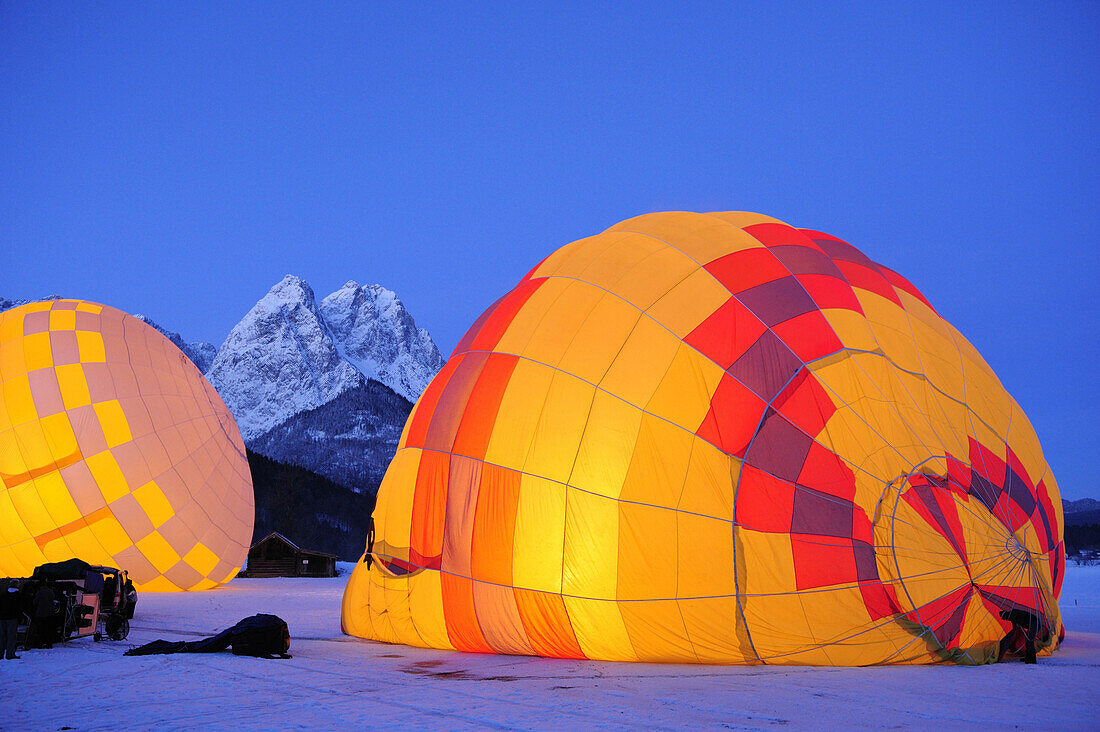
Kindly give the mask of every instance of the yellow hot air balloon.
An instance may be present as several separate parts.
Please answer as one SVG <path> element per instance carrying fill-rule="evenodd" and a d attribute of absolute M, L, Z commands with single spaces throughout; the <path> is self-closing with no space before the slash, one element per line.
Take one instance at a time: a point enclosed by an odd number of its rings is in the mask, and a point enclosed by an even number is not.
<path fill-rule="evenodd" d="M 630 661 L 850 665 L 894 663 L 984 663 L 1032 644 L 1053 650 L 1063 632 L 1057 603 L 1064 567 L 1060 497 L 1033 428 L 979 354 L 906 279 L 834 237 L 752 213 L 680 213 L 642 215 L 553 252 L 476 321 L 416 404 L 379 492 L 371 540 L 344 593 L 342 626 L 353 635 L 396 643 L 471 651 Z"/>
<path fill-rule="evenodd" d="M 178 348 L 151 326 L 117 309 L 77 299 L 30 303 L 0 314 L 0 575 L 26 576 L 39 564 L 75 557 L 128 570 L 137 587 L 150 591 L 208 589 L 230 580 L 243 564 L 251 537 L 254 517 L 253 489 L 243 443 L 234 419 L 212 386 Z"/>

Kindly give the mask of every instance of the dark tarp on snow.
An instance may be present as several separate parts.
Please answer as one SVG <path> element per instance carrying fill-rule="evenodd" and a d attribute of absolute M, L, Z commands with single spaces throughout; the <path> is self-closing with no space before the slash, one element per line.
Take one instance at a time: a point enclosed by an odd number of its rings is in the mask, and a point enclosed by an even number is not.
<path fill-rule="evenodd" d="M 236 655 L 289 658 L 289 631 L 286 622 L 277 616 L 266 614 L 258 614 L 240 621 L 235 625 L 211 637 L 195 641 L 174 641 L 158 640 L 126 651 L 125 655 L 130 656 L 181 653 L 209 653 L 222 651 L 232 646 L 232 652 Z"/>
<path fill-rule="evenodd" d="M 84 580 L 88 572 L 119 574 L 119 570 L 114 568 L 92 565 L 80 559 L 73 558 L 60 562 L 43 564 L 35 568 L 32 574 L 32 579 L 71 580 Z"/>

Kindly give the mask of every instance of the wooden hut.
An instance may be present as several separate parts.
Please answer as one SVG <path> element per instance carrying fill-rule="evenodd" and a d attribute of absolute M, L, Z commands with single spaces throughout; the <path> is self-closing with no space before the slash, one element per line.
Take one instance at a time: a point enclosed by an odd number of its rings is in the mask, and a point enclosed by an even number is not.
<path fill-rule="evenodd" d="M 336 555 L 302 549 L 278 532 L 273 532 L 250 547 L 245 571 L 240 576 L 256 577 L 336 577 Z"/>

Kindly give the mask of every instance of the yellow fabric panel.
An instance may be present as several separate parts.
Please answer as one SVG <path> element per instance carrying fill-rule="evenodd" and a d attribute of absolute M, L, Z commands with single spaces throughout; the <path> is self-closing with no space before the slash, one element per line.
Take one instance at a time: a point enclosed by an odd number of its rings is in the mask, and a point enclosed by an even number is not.
<path fill-rule="evenodd" d="M 52 310 L 49 314 L 49 330 L 53 331 L 70 330 L 75 330 L 76 322 L 76 310 Z"/>
<path fill-rule="evenodd" d="M 967 455 L 968 445 L 965 424 L 965 409 L 960 403 L 946 397 L 935 389 L 927 380 L 901 372 L 896 372 L 896 376 L 905 384 L 906 390 L 912 397 L 912 402 L 915 408 L 923 417 L 944 451 L 939 454 Z"/>
<path fill-rule="evenodd" d="M 639 407 L 648 403 L 671 364 L 681 342 L 663 328 L 647 318 L 641 318 L 599 386 Z"/>
<path fill-rule="evenodd" d="M 618 353 L 622 344 L 633 329 L 639 318 L 644 317 L 640 311 L 616 295 L 605 294 L 599 301 L 572 335 L 565 342 L 563 354 L 556 362 L 559 369 L 595 384 L 599 382 Z"/>
<path fill-rule="evenodd" d="M 1010 405 L 1003 395 L 1003 388 L 995 376 L 986 368 L 969 360 L 964 358 L 963 364 L 967 406 L 997 435 L 999 441 L 1003 442 L 1007 437 L 1009 431 L 1010 413 Z"/>
<path fill-rule="evenodd" d="M 34 479 L 35 488 L 53 523 L 53 528 L 63 526 L 80 518 L 81 514 L 74 502 L 59 472 L 53 471 Z"/>
<path fill-rule="evenodd" d="M 609 248 L 617 247 L 622 240 L 632 238 L 627 234 L 603 234 L 583 239 L 565 247 L 550 255 L 545 262 L 540 265 L 533 276 L 538 277 L 581 277 L 590 264 Z"/>
<path fill-rule="evenodd" d="M 646 310 L 675 286 L 699 268 L 697 264 L 683 253 L 674 247 L 663 246 L 637 263 L 616 282 L 614 291 L 639 309 Z"/>
<path fill-rule="evenodd" d="M 714 260 L 731 253 L 751 248 L 757 248 L 763 246 L 758 240 L 740 228 L 728 225 L 728 222 L 716 220 L 711 224 L 696 230 L 678 239 L 675 243 L 683 252 L 701 265 L 705 265 Z"/>
<path fill-rule="evenodd" d="M 27 539 L 14 544 L 10 547 L 19 571 L 11 574 L 18 574 L 27 575 L 31 573 L 35 567 L 43 563 L 46 559 L 36 542 L 32 539 Z"/>
<path fill-rule="evenodd" d="M 22 337 L 23 333 L 23 322 L 24 312 L 22 308 L 10 310 L 0 314 L 0 344 L 6 344 Z"/>
<path fill-rule="evenodd" d="M 137 541 L 136 545 L 142 553 L 159 572 L 163 573 L 180 561 L 180 556 L 156 530 L 147 536 Z"/>
<path fill-rule="evenodd" d="M 858 586 L 852 585 L 843 585 L 810 592 L 801 592 L 797 595 L 802 612 L 807 619 L 813 619 L 811 633 L 815 644 L 826 644 L 825 653 L 830 656 L 833 652 L 834 644 L 842 641 L 861 642 L 868 640 L 860 636 L 874 625 L 867 610 Z M 841 665 L 837 661 L 832 659 L 830 663 Z"/>
<path fill-rule="evenodd" d="M 740 622 L 735 597 L 728 597 L 704 597 L 693 599 L 681 599 L 676 602 L 682 618 L 693 650 L 698 660 L 703 663 L 724 663 L 728 664 L 753 663 L 756 658 L 750 653 L 744 653 L 735 642 L 737 635 L 735 628 Z"/>
<path fill-rule="evenodd" d="M 820 311 L 846 349 L 870 351 L 878 350 L 879 346 L 874 334 L 866 319 L 858 313 L 851 310 L 838 308 L 827 308 Z"/>
<path fill-rule="evenodd" d="M 0 431 L 0 474 L 0 478 L 7 480 L 8 476 L 19 476 L 25 474 L 29 469 L 17 440 L 15 429 Z"/>
<path fill-rule="evenodd" d="M 912 316 L 910 320 L 915 341 L 920 351 L 922 369 L 929 381 L 948 396 L 960 400 L 964 397 L 963 376 L 959 355 L 952 339 L 941 329 L 934 328 L 928 323 Z"/>
<path fill-rule="evenodd" d="M 623 619 L 619 603 L 612 600 L 599 600 L 566 595 L 563 598 L 576 639 L 586 657 L 614 661 L 637 661 L 638 657 L 634 650 Z"/>
<path fill-rule="evenodd" d="M 677 338 L 682 339 L 686 336 L 730 298 L 728 290 L 704 269 L 697 269 L 680 281 L 648 309 L 647 313 L 652 319 L 672 332 Z"/>
<path fill-rule="evenodd" d="M 681 211 L 648 214 L 625 220 L 607 229 L 606 233 L 636 232 L 646 234 L 666 242 L 674 242 L 680 240 L 693 231 L 712 224 L 705 214 Z"/>
<path fill-rule="evenodd" d="M 407 639 L 421 646 L 423 642 L 417 630 L 417 626 L 413 617 L 408 586 L 409 580 L 401 578 L 385 578 L 376 586 L 385 597 L 383 604 L 385 611 L 385 617 L 378 620 L 383 624 L 388 625 L 392 634 L 399 639 Z"/>
<path fill-rule="evenodd" d="M 621 493 L 621 499 L 649 505 L 671 508 L 677 507 L 684 487 L 690 455 L 695 438 L 693 434 L 664 420 L 645 413 L 640 422 L 637 440 Z"/>
<path fill-rule="evenodd" d="M 159 528 L 175 514 L 170 502 L 154 480 L 149 482 L 133 490 L 133 495 L 147 515 L 155 528 Z M 184 558 L 187 562 L 203 575 L 207 575 L 218 561 L 216 556 L 201 544 L 197 544 Z M 193 555 L 205 568 L 204 570 L 189 559 Z M 207 559 L 212 560 L 207 567 Z"/>
<path fill-rule="evenodd" d="M 699 438 L 694 438 L 693 445 L 683 492 L 680 501 L 680 509 L 706 516 L 730 520 L 733 515 L 733 487 L 736 483 L 740 469 L 740 461 L 728 455 L 709 443 Z"/>
<path fill-rule="evenodd" d="M 739 576 L 738 592 L 751 600 L 755 598 L 794 592 L 796 587 L 792 550 L 789 535 L 763 532 L 737 527 L 740 555 L 739 560 L 744 562 L 744 574 Z"/>
<path fill-rule="evenodd" d="M 92 303 L 82 301 L 78 303 L 76 310 L 79 312 L 86 312 L 94 314 L 100 314 L 103 310 L 103 306 Z"/>
<path fill-rule="evenodd" d="M 566 517 L 566 485 L 530 475 L 522 475 L 518 502 L 512 563 L 512 582 L 515 587 L 526 589 L 558 593 L 562 592 L 562 578 Z"/>
<path fill-rule="evenodd" d="M 392 547 L 408 548 L 411 544 L 411 520 L 414 491 L 386 491 L 384 498 L 380 490 L 374 513 L 376 528 L 376 541 L 383 540 Z M 402 467 L 411 483 L 415 483 L 415 472 L 407 462 L 403 462 Z M 410 460 L 409 455 L 415 455 L 419 453 L 407 450 L 404 460 Z M 408 560 L 407 553 L 401 558 Z"/>
<path fill-rule="evenodd" d="M 7 412 L 10 423 L 17 426 L 36 420 L 37 415 L 30 388 L 28 377 L 24 374 L 3 381 L 3 405 Z"/>
<path fill-rule="evenodd" d="M 434 570 L 429 570 L 408 578 L 410 617 L 420 643 L 415 644 L 432 648 L 453 649 L 447 633 L 442 598 L 441 574 Z"/>
<path fill-rule="evenodd" d="M 10 490 L 0 490 L 0 547 L 11 545 L 24 540 L 33 538 L 25 521 L 20 515 L 17 507 L 12 500 L 13 492 L 19 490 L 33 490 L 33 484 L 29 481 Z"/>
<path fill-rule="evenodd" d="M 675 661 L 697 663 L 699 659 L 692 646 L 683 618 L 676 600 L 657 600 L 642 602 L 623 602 L 619 605 L 624 623 L 637 659 L 643 662 L 664 662 Z"/>
<path fill-rule="evenodd" d="M 62 412 L 41 419 L 39 423 L 50 454 L 54 460 L 59 462 L 74 455 L 79 457 L 79 451 L 76 438 L 72 427 L 66 414 Z"/>
<path fill-rule="evenodd" d="M 830 664 L 829 658 L 819 649 L 810 624 L 803 609 L 800 595 L 792 590 L 787 593 L 742 597 L 742 610 L 751 639 L 754 652 L 765 662 Z M 799 654 L 802 658 L 792 659 L 793 654 Z"/>
<path fill-rule="evenodd" d="M 209 575 L 214 569 L 219 561 L 218 557 L 208 548 L 200 542 L 183 556 L 183 560 L 202 575 Z M 159 526 L 155 520 L 154 526 Z M 150 483 L 149 485 L 155 486 L 155 483 Z"/>
<path fill-rule="evenodd" d="M 46 534 L 55 528 L 55 524 L 43 502 L 33 479 L 9 489 L 8 495 L 17 514 L 33 538 Z"/>
<path fill-rule="evenodd" d="M 567 481 L 573 465 L 596 390 L 593 386 L 562 372 L 556 372 L 553 376 L 544 406 L 535 427 L 530 450 L 523 464 L 523 472 L 563 482 Z"/>
<path fill-rule="evenodd" d="M 81 364 L 65 364 L 55 367 L 55 372 L 59 385 L 65 409 L 74 409 L 91 403 L 88 385 Z"/>
<path fill-rule="evenodd" d="M 501 400 L 485 456 L 486 462 L 512 468 L 521 468 L 529 451 L 533 435 L 556 372 L 544 365 L 521 359 L 516 364 Z"/>
<path fill-rule="evenodd" d="M 91 527 L 96 540 L 104 547 L 111 556 L 117 555 L 125 549 L 131 546 L 133 542 L 116 519 L 112 516 L 108 516 L 94 523 Z"/>
<path fill-rule="evenodd" d="M 96 455 L 86 457 L 85 462 L 94 477 L 102 495 L 108 504 L 129 493 L 129 486 L 116 460 L 110 451 L 106 450 Z"/>
<path fill-rule="evenodd" d="M 568 285 L 559 300 L 547 310 L 532 332 L 530 339 L 522 350 L 516 353 L 532 360 L 552 366 L 557 366 L 578 329 L 605 295 L 604 291 L 582 282 L 571 281 Z"/>
<path fill-rule="evenodd" d="M 735 575 L 733 528 L 731 521 L 699 516 L 681 511 L 675 513 L 675 543 L 678 548 L 674 556 L 670 549 L 664 549 L 670 559 L 675 557 L 676 589 L 675 598 L 693 598 L 713 596 L 734 596 L 736 591 L 734 579 Z M 731 639 L 735 636 L 731 631 L 727 630 Z M 665 542 L 655 541 L 659 545 Z"/>
<path fill-rule="evenodd" d="M 81 360 L 84 363 L 104 362 L 106 360 L 105 351 L 105 345 L 102 337 L 99 333 L 87 331 L 77 331 L 78 348 Z"/>
<path fill-rule="evenodd" d="M 120 404 L 116 399 L 110 401 L 95 403 L 94 408 L 100 422 L 100 426 L 109 447 L 114 447 L 123 443 L 128 442 L 133 438 L 125 415 Z"/>
<path fill-rule="evenodd" d="M 18 448 L 30 470 L 36 472 L 51 466 L 55 461 L 55 457 L 51 451 L 40 422 L 28 422 L 16 426 L 14 431 Z"/>
<path fill-rule="evenodd" d="M 724 372 L 718 365 L 687 345 L 681 343 L 669 368 L 652 397 L 645 406 L 647 412 L 665 418 L 691 432 L 695 431 L 702 422 L 710 407 L 710 400 L 718 386 Z"/>
<path fill-rule="evenodd" d="M 601 246 L 594 251 L 594 256 L 582 266 L 576 269 L 563 267 L 555 276 L 574 276 L 583 281 L 605 290 L 616 291 L 616 285 L 628 271 L 653 254 L 667 248 L 663 243 L 649 236 L 629 234 L 625 235 L 610 235 L 600 238 Z"/>
<path fill-rule="evenodd" d="M 10 345 L 0 340 L 0 379 L 7 379 L 27 372 L 25 355 L 23 349 L 15 345 Z M 6 325 L 6 321 L 0 321 L 0 330 Z"/>
<path fill-rule="evenodd" d="M 142 582 L 135 581 L 135 585 L 140 592 L 175 592 L 184 589 L 178 587 L 168 579 L 162 576 L 157 576 L 150 580 Z"/>
<path fill-rule="evenodd" d="M 904 310 L 891 301 L 879 295 L 855 287 L 853 290 L 863 309 L 877 345 L 897 367 L 912 372 L 921 372 L 921 364 L 913 339 L 913 334 Z"/>
<path fill-rule="evenodd" d="M 96 539 L 90 527 L 82 527 L 68 533 L 61 542 L 68 551 L 67 555 L 59 557 L 63 560 L 73 557 L 94 556 L 104 556 L 104 550 L 102 546 Z"/>
<path fill-rule="evenodd" d="M 678 559 L 676 512 L 667 509 L 622 501 L 618 503 L 619 521 L 619 539 L 617 549 L 609 556 L 617 558 L 618 567 L 615 597 L 620 601 L 671 599 L 676 598 Z M 635 649 L 640 650 L 636 640 Z"/>
<path fill-rule="evenodd" d="M 28 372 L 52 366 L 52 353 L 49 332 L 41 332 L 28 335 L 23 338 L 24 361 Z"/>
<path fill-rule="evenodd" d="M 885 413 L 894 424 L 898 434 L 905 436 L 896 438 L 899 443 L 920 445 L 924 456 L 944 453 L 940 447 L 942 440 L 931 423 L 927 412 L 919 403 L 919 396 L 925 392 L 927 382 L 921 377 L 884 365 L 883 359 L 872 356 L 863 356 L 868 362 L 877 361 L 876 370 L 868 375 L 886 402 L 877 412 Z"/>
<path fill-rule="evenodd" d="M 601 390 L 596 390 L 579 448 L 567 482 L 584 490 L 613 498 L 619 497 L 633 454 L 643 412 L 630 404 Z"/>
<path fill-rule="evenodd" d="M 516 313 L 495 347 L 494 352 L 519 355 L 525 352 L 532 337 L 542 320 L 553 308 L 566 291 L 591 291 L 590 286 L 566 278 L 551 278 L 538 287 L 528 298 L 522 307 Z"/>
<path fill-rule="evenodd" d="M 566 595 L 614 601 L 617 597 L 617 569 L 619 538 L 619 503 L 615 500 L 593 495 L 571 488 L 567 493 L 562 591 Z"/>
<path fill-rule="evenodd" d="M 1031 422 L 1015 400 L 1008 396 L 1012 409 L 1012 415 L 1009 430 L 1007 436 L 1007 441 L 1029 475 L 1037 483 L 1049 470 L 1040 445 Z"/>

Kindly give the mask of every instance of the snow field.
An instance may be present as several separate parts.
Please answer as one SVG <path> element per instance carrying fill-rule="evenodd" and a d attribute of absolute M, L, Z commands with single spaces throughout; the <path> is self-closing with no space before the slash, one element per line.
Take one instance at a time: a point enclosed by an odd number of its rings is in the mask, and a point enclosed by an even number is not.
<path fill-rule="evenodd" d="M 388 645 L 350 638 L 339 631 L 339 608 L 350 565 L 342 564 L 343 576 L 332 579 L 237 579 L 221 589 L 202 593 L 142 594 L 127 641 L 95 643 L 88 639 L 24 653 L 21 661 L 0 663 L 0 729 L 207 729 L 400 728 L 408 730 L 485 728 L 522 729 L 768 729 L 782 725 L 800 729 L 875 728 L 958 729 L 976 726 L 1075 729 L 1100 729 L 1100 567 L 1069 566 L 1060 603 L 1068 630 L 1063 648 L 1034 667 L 1015 662 L 972 668 L 951 666 L 850 668 L 623 664 L 460 653 Z M 279 615 L 290 624 L 292 660 L 265 660 L 221 654 L 123 657 L 126 648 L 160 638 L 175 640 L 207 636 L 259 611 Z"/>

